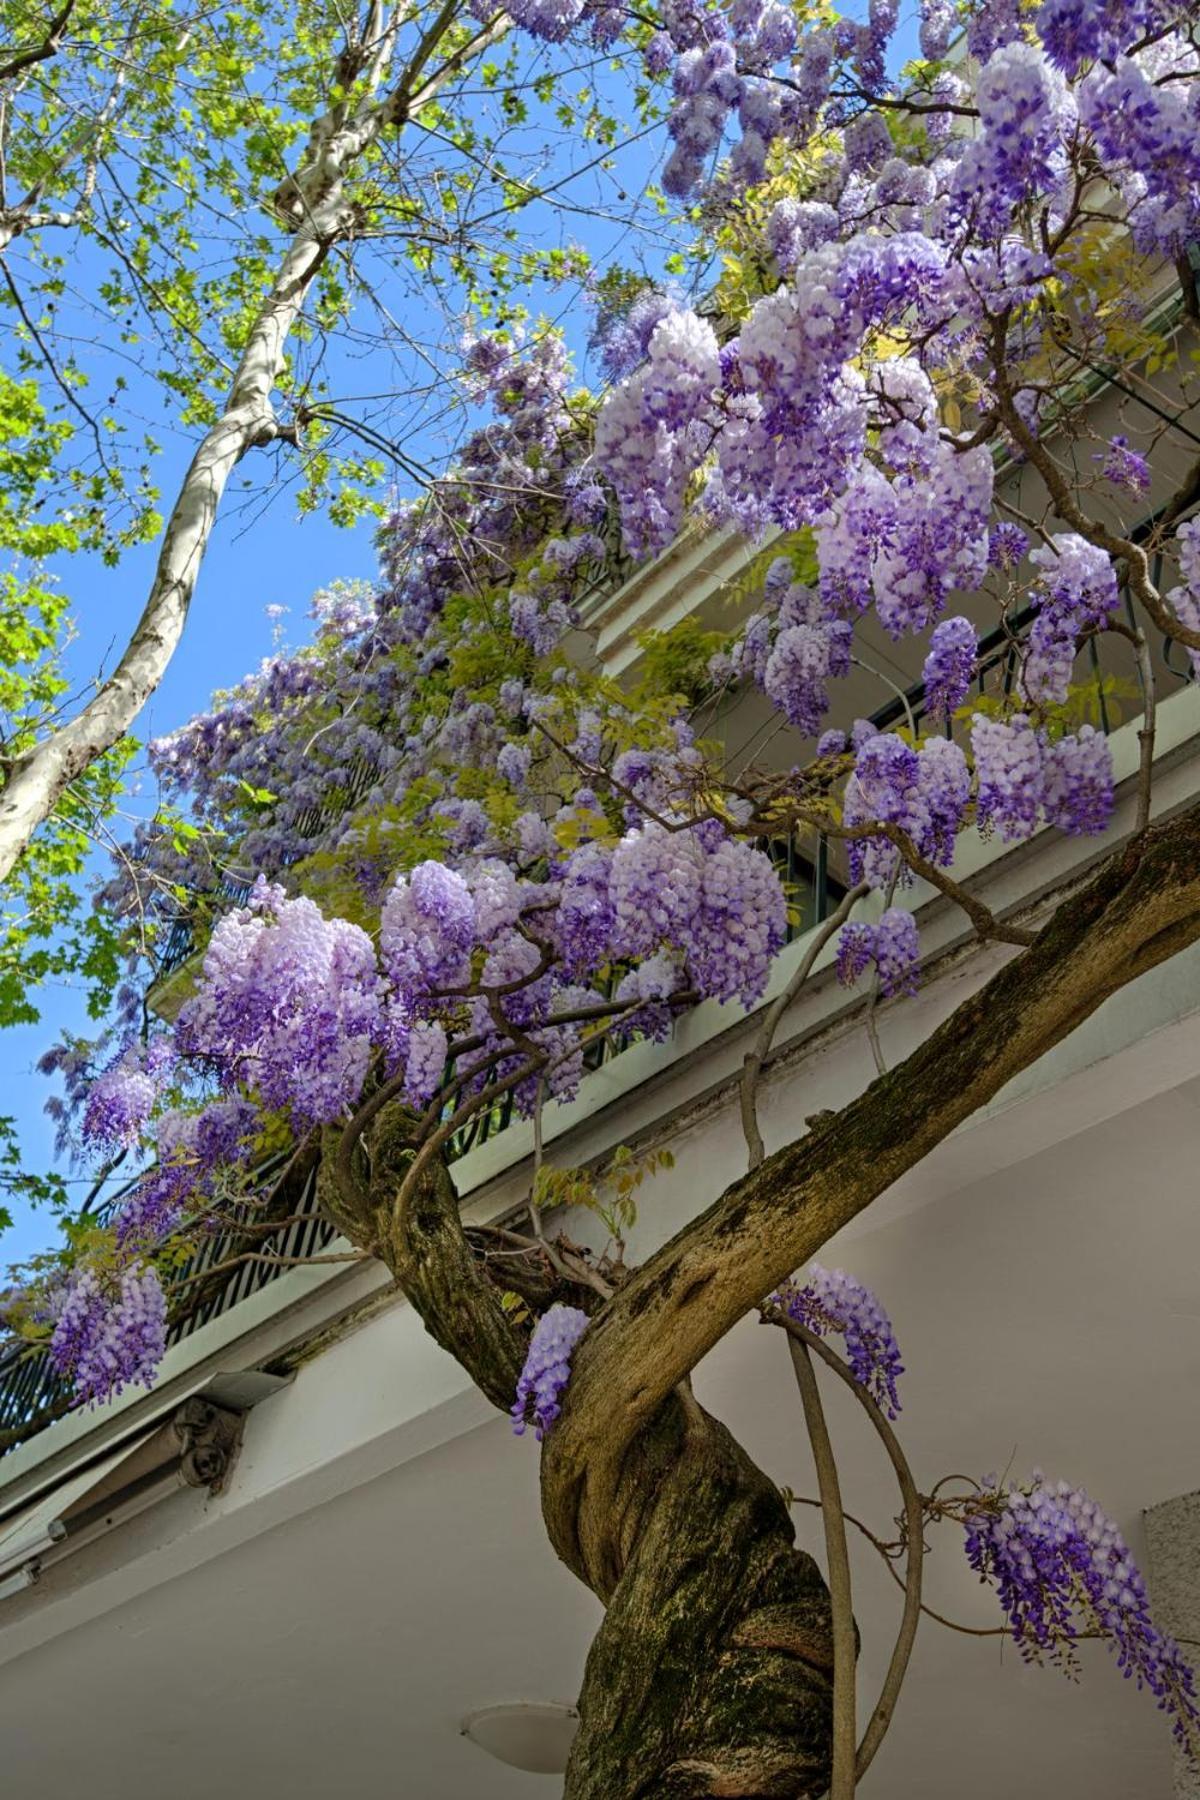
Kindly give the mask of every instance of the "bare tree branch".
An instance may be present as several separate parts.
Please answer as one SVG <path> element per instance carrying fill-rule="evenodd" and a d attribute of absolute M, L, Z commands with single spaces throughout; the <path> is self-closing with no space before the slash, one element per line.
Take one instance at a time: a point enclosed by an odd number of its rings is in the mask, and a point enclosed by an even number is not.
<path fill-rule="evenodd" d="M 873 1397 L 854 1377 L 846 1364 L 826 1343 L 790 1316 L 773 1310 L 765 1314 L 765 1320 L 784 1329 L 792 1339 L 820 1358 L 854 1394 L 881 1440 L 897 1478 L 903 1505 L 906 1575 L 902 1584 L 905 1599 L 900 1628 L 877 1704 L 858 1748 L 855 1769 L 856 1779 L 860 1781 L 873 1760 L 891 1722 L 922 1612 L 930 1610 L 922 1605 L 924 1507 L 898 1436 Z M 890 1559 L 886 1559 L 890 1573 L 900 1582 Z M 860 1530 L 867 1532 L 860 1522 L 844 1513 Z M 870 1533 L 866 1533 L 878 1549 L 882 1547 Z"/>
<path fill-rule="evenodd" d="M 818 957 L 828 941 L 848 918 L 855 904 L 870 891 L 869 884 L 861 883 L 848 891 L 833 913 L 817 929 L 804 955 L 785 987 L 766 1010 L 752 1047 L 745 1057 L 739 1092 L 742 1122 L 749 1153 L 749 1168 L 756 1168 L 763 1160 L 765 1149 L 757 1119 L 757 1091 L 763 1068 L 769 1057 L 775 1034 L 784 1014 L 797 997 L 809 977 Z"/>
<path fill-rule="evenodd" d="M 833 1760 L 828 1800 L 853 1800 L 856 1784 L 855 1661 L 857 1652 L 848 1553 L 838 1472 L 814 1370 L 806 1341 L 789 1333 L 788 1346 L 799 1390 L 816 1470 L 824 1525 L 828 1579 L 832 1611 L 833 1653 Z"/>
<path fill-rule="evenodd" d="M 17 52 L 5 62 L 0 64 L 0 82 L 10 81 L 27 69 L 53 57 L 59 49 L 68 24 L 75 9 L 76 0 L 67 0 L 65 4 L 51 21 L 43 38 L 38 44 Z"/>

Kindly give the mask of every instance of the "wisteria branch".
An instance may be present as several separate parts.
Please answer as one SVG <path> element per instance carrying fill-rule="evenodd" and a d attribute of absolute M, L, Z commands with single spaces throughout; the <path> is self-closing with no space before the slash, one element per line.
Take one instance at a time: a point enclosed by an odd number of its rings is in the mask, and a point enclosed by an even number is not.
<path fill-rule="evenodd" d="M 779 1309 L 771 1308 L 764 1313 L 764 1321 L 784 1329 L 795 1348 L 816 1354 L 847 1386 L 864 1409 L 891 1462 L 900 1489 L 903 1511 L 905 1552 L 904 1607 L 896 1641 L 877 1703 L 857 1750 L 855 1774 L 860 1781 L 873 1759 L 891 1722 L 910 1657 L 923 1606 L 922 1602 L 924 1505 L 897 1434 L 872 1395 L 857 1381 L 846 1363 L 820 1337 Z"/>
<path fill-rule="evenodd" d="M 281 1255 L 266 1251 L 253 1251 L 241 1252 L 218 1263 L 168 1284 L 165 1290 L 169 1295 L 180 1292 L 196 1282 L 227 1273 L 246 1264 L 257 1264 L 280 1268 L 305 1267 L 316 1265 L 357 1263 L 370 1259 L 370 1253 L 362 1248 L 349 1251 L 323 1253 L 295 1256 Z"/>
<path fill-rule="evenodd" d="M 848 891 L 832 914 L 816 928 L 806 951 L 783 989 L 766 1010 L 750 1050 L 745 1057 L 739 1091 L 742 1124 L 749 1154 L 749 1167 L 753 1169 L 763 1161 L 765 1149 L 757 1117 L 757 1092 L 764 1066 L 769 1058 L 775 1034 L 783 1017 L 800 993 L 826 944 L 848 918 L 857 902 L 870 891 L 869 884 L 860 883 Z"/>
<path fill-rule="evenodd" d="M 853 1800 L 856 1784 L 856 1724 L 855 1691 L 856 1632 L 853 1614 L 850 1571 L 838 1472 L 815 1374 L 806 1342 L 797 1335 L 789 1335 L 788 1343 L 814 1459 L 823 1515 L 832 1622 L 833 1656 L 833 1756 L 829 1800 Z"/>
<path fill-rule="evenodd" d="M 1086 513 L 1043 439 L 1022 419 L 1006 357 L 1006 337 L 1009 320 L 1007 313 L 998 320 L 993 331 L 993 371 L 997 410 L 1007 431 L 1045 482 L 1059 517 L 1089 542 L 1125 563 L 1130 590 L 1158 629 L 1190 649 L 1200 649 L 1200 630 L 1187 625 L 1169 610 L 1151 578 L 1149 556 L 1143 546 Z"/>
<path fill-rule="evenodd" d="M 608 1525 L 626 1448 L 672 1389 L 743 1314 L 1022 1070 L 1087 1019 L 1109 995 L 1200 938 L 1200 807 L 1153 826 L 1108 860 L 1091 882 L 1062 904 L 1031 945 L 956 1009 L 907 1059 L 842 1110 L 750 1172 L 636 1272 L 605 1307 L 580 1345 L 565 1408 L 543 1455 L 543 1496 L 547 1525 L 562 1558 L 607 1589 L 620 1559 Z"/>

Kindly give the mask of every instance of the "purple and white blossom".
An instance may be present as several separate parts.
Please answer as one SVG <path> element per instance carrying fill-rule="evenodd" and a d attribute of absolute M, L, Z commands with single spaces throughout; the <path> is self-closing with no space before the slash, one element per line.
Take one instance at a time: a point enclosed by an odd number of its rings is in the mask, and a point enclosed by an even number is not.
<path fill-rule="evenodd" d="M 1096 453 L 1095 460 L 1102 464 L 1102 473 L 1107 481 L 1132 493 L 1140 495 L 1147 492 L 1151 483 L 1150 467 L 1145 457 L 1130 447 L 1127 436 L 1117 433 L 1110 441 L 1105 451 Z"/>
<path fill-rule="evenodd" d="M 1043 757 L 1042 802 L 1047 822 L 1069 835 L 1097 835 L 1106 829 L 1111 819 L 1114 803 L 1114 776 L 1111 750 L 1107 737 L 1090 726 L 1084 724 L 1076 734 L 1067 734 L 1046 746 Z"/>
<path fill-rule="evenodd" d="M 383 987 L 370 938 L 360 928 L 340 919 L 327 920 L 311 899 L 288 899 L 283 890 L 260 881 L 247 907 L 234 910 L 218 923 L 205 955 L 203 987 L 181 1012 L 176 1041 L 190 1057 L 211 1061 L 225 1080 L 242 1078 L 259 1093 L 265 1106 L 285 1111 L 299 1125 L 331 1120 L 359 1095 L 382 1024 Z"/>
<path fill-rule="evenodd" d="M 107 1150 L 130 1149 L 136 1145 L 149 1119 L 158 1097 L 159 1086 L 140 1051 L 128 1050 L 95 1079 L 88 1091 L 81 1132 L 86 1142 Z"/>
<path fill-rule="evenodd" d="M 1193 1675 L 1174 1640 L 1161 1631 L 1152 1620 L 1145 1582 L 1117 1525 L 1081 1488 L 1049 1481 L 1037 1470 L 1029 1483 L 1001 1485 L 991 1478 L 965 1510 L 966 1557 L 981 1579 L 994 1584 L 1021 1654 L 1028 1662 L 1047 1659 L 1070 1672 L 1075 1668 L 1075 1645 L 1082 1632 L 1099 1631 L 1115 1654 L 1121 1673 L 1154 1695 L 1183 1746 L 1193 1745 L 1200 1720 Z"/>
<path fill-rule="evenodd" d="M 842 1269 L 828 1269 L 813 1261 L 802 1280 L 796 1276 L 771 1297 L 769 1302 L 821 1338 L 835 1332 L 844 1338 L 847 1362 L 856 1381 L 893 1420 L 900 1410 L 896 1381 L 904 1371 L 890 1318 L 873 1292 Z"/>
<path fill-rule="evenodd" d="M 967 698 L 975 671 L 977 644 L 975 629 L 965 617 L 956 616 L 939 622 L 931 635 L 930 650 L 923 667 L 926 704 L 933 715 L 947 718 L 957 710 Z"/>
<path fill-rule="evenodd" d="M 51 1359 L 59 1375 L 71 1382 L 78 1399 L 86 1403 L 106 1400 L 134 1383 L 151 1386 L 166 1344 L 166 1309 L 162 1287 L 152 1266 L 131 1262 L 116 1276 L 104 1276 L 89 1264 L 70 1275 L 59 1299 L 49 1346 Z"/>
<path fill-rule="evenodd" d="M 839 981 L 844 985 L 853 985 L 873 964 L 877 972 L 880 992 L 886 998 L 916 992 L 919 967 L 919 936 L 914 916 L 904 908 L 892 907 L 885 910 L 877 922 L 852 921 L 843 926 L 839 935 L 835 964 Z"/>
<path fill-rule="evenodd" d="M 571 1357 L 590 1321 L 587 1314 L 576 1308 L 555 1303 L 538 1321 L 532 1334 L 512 1410 L 515 1434 L 522 1435 L 530 1421 L 533 1425 L 539 1442 L 561 1412 L 561 1396 L 569 1381 Z"/>
<path fill-rule="evenodd" d="M 1037 828 L 1043 793 L 1042 749 L 1037 735 L 1025 714 L 1017 714 L 1008 722 L 976 714 L 971 724 L 971 744 L 978 786 L 977 817 L 981 829 L 994 826 L 1006 842 L 1026 838 Z"/>

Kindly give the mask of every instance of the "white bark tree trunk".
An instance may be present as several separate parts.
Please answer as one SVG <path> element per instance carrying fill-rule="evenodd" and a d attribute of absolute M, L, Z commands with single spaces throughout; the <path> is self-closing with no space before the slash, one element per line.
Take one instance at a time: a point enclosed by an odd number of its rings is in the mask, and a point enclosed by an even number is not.
<path fill-rule="evenodd" d="M 391 64 L 402 13 L 397 8 L 385 23 L 380 0 L 371 0 L 363 35 L 364 75 L 353 97 L 338 101 L 314 123 L 298 168 L 276 192 L 278 208 L 294 221 L 294 232 L 274 282 L 249 335 L 222 413 L 197 448 L 171 512 L 146 606 L 116 667 L 79 713 L 12 764 L 0 794 L 0 882 L 7 877 L 36 829 L 51 813 L 71 781 L 124 735 L 161 679 L 181 637 L 198 574 L 230 473 L 247 450 L 280 437 L 282 429 L 272 407 L 272 391 L 282 368 L 286 344 L 324 258 L 352 221 L 352 209 L 344 194 L 347 174 L 386 128 L 402 126 L 444 81 L 504 32 L 508 22 L 500 14 L 426 78 L 423 73 L 460 11 L 460 0 L 445 0 L 404 71 L 387 92 L 380 92 Z"/>
<path fill-rule="evenodd" d="M 230 473 L 247 450 L 279 435 L 270 395 L 282 363 L 284 346 L 326 250 L 307 227 L 291 244 L 273 288 L 255 324 L 232 383 L 224 411 L 202 440 L 186 473 L 167 524 L 152 584 L 143 612 L 115 669 L 80 712 L 16 763 L 0 793 L 0 881 L 7 876 L 38 825 L 47 818 L 65 789 L 92 761 L 120 739 L 157 686 L 179 642 L 200 567 Z"/>

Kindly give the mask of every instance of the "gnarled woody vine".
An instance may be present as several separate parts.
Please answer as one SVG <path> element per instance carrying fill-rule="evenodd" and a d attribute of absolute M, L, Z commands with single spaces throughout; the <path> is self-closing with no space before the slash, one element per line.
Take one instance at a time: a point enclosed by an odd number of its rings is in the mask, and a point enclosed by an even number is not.
<path fill-rule="evenodd" d="M 743 260 L 704 314 L 635 281 L 603 292 L 598 330 L 614 386 L 601 406 L 576 395 L 557 339 L 476 334 L 465 347 L 466 375 L 497 411 L 447 480 L 391 521 L 380 593 L 323 600 L 314 645 L 284 657 L 154 751 L 167 782 L 194 797 L 200 841 L 146 833 L 108 902 L 146 904 L 143 886 L 241 873 L 251 896 L 213 929 L 199 986 L 174 1027 L 62 1059 L 86 1141 L 107 1150 L 152 1138 L 158 1159 L 89 1256 L 42 1302 L 54 1357 L 87 1397 L 152 1374 L 163 1341 L 163 1249 L 238 1197 L 273 1130 L 322 1144 L 322 1203 L 356 1246 L 385 1260 L 432 1333 L 500 1408 L 545 1380 L 542 1504 L 551 1544 L 608 1609 L 588 1662 L 566 1792 L 574 1800 L 815 1794 L 849 1792 L 894 1703 L 914 1599 L 878 1711 L 857 1746 L 847 1702 L 848 1606 L 795 1546 L 784 1498 L 689 1392 L 703 1355 L 943 1137 L 1125 985 L 1200 936 L 1200 808 L 1152 823 L 1157 693 L 1169 667 L 1151 634 L 1200 645 L 1200 549 L 1190 372 L 1200 61 L 1187 8 L 971 5 L 965 53 L 947 54 L 947 9 L 923 8 L 923 57 L 901 81 L 888 71 L 893 9 L 801 30 L 782 6 L 665 6 L 643 54 L 674 83 L 668 189 L 690 195 L 727 127 L 741 135 L 705 187 L 705 215 Z M 698 998 L 757 1006 L 795 916 L 765 843 L 820 833 L 837 849 L 846 897 L 764 1019 L 741 1088 L 751 1171 L 638 1270 L 546 1228 L 547 1190 L 534 1182 L 527 1229 L 502 1227 L 504 1256 L 462 1230 L 444 1157 L 458 1132 L 502 1105 L 529 1116 L 576 1091 L 596 1045 L 661 1039 Z M 921 971 L 914 876 L 1012 957 L 900 1066 L 773 1156 L 763 1157 L 754 1094 L 779 1018 L 834 928 L 840 978 L 874 981 L 865 1009 L 913 990 Z M 751 542 L 737 627 L 652 640 L 636 687 L 567 658 L 580 601 L 605 574 L 613 502 L 629 548 L 666 547 L 691 507 Z M 1090 881 L 1040 924 L 995 915 L 954 866 L 965 831 L 1019 843 L 1044 827 L 1102 840 L 1114 821 L 1114 767 L 1087 658 L 1100 645 L 1138 686 L 1140 752 L 1129 823 Z M 1081 1543 L 1087 1497 L 1035 1488 L 961 1502 L 976 1566 L 996 1580 L 1017 1632 L 1039 1630 L 1038 1598 L 1015 1584 L 987 1520 L 1004 1509 L 1031 1533 L 1049 1516 Z M 928 632 L 924 708 L 890 729 L 834 711 L 842 678 L 874 667 L 860 640 L 868 618 L 898 643 Z M 1190 1681 L 1150 1631 L 1131 1575 L 1128 1604 L 1099 1621 L 1121 1658 L 1192 1726 Z M 768 696 L 786 752 L 769 766 L 723 755 L 718 734 L 726 700 L 750 683 Z M 526 28 L 560 38 L 595 8 L 514 9 Z M 1125 1546 L 1093 1520 L 1096 1555 L 1073 1574 L 1084 1605 L 1099 1557 L 1124 1570 Z M 1095 381 L 1121 359 L 1120 432 Z M 822 1481 L 833 1561 L 840 1527 L 830 1455 Z M 502 1287 L 544 1317 L 532 1345 Z M 806 1413 L 820 1442 L 811 1368 L 799 1357 Z M 1148 375 L 1147 358 L 1173 364 L 1171 395 Z"/>

